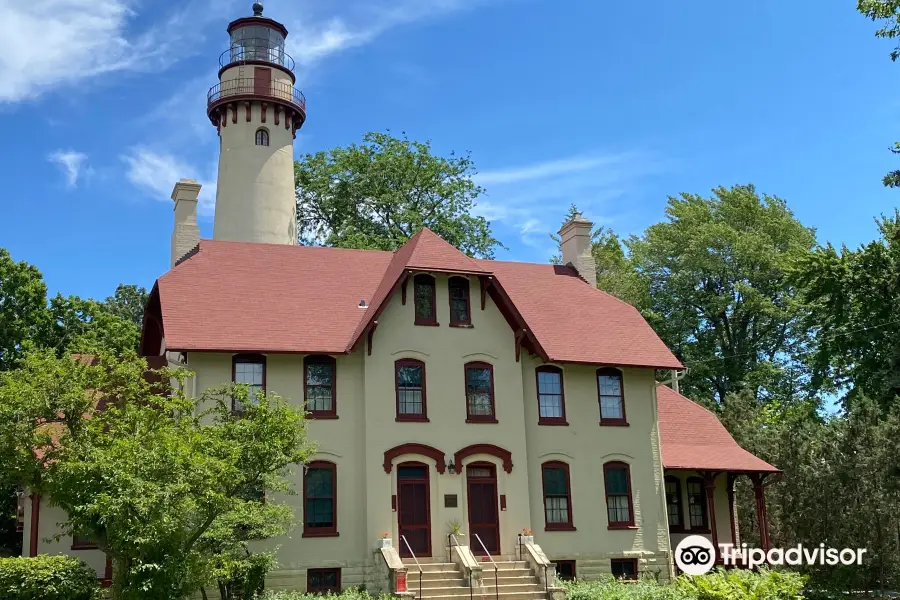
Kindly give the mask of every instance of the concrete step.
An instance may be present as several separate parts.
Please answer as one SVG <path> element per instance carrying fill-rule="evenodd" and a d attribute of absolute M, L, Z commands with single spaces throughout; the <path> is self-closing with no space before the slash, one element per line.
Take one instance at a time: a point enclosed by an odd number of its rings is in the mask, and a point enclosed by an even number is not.
<path fill-rule="evenodd" d="M 430 582 L 444 581 L 445 582 L 462 582 L 466 580 L 466 576 L 458 571 L 434 571 L 428 572 L 424 571 L 420 573 L 414 566 L 408 571 L 407 580 L 418 582 L 421 576 L 422 581 L 430 585 Z M 451 585 L 458 585 L 462 583 L 455 583 Z"/>
<path fill-rule="evenodd" d="M 418 573 L 419 566 L 424 573 L 459 572 L 456 563 L 421 563 L 417 566 L 414 561 L 413 563 L 404 562 L 404 566 L 408 569 L 408 574 Z"/>
<path fill-rule="evenodd" d="M 422 590 L 423 596 L 444 595 L 452 595 L 464 593 L 468 594 L 469 590 L 468 586 L 456 586 L 428 587 L 423 585 Z M 500 584 L 499 589 L 501 596 L 508 593 L 531 592 L 544 592 L 543 587 L 536 583 L 532 582 L 528 583 L 508 585 Z M 483 586 L 484 592 L 482 595 L 482 588 L 477 586 L 474 591 L 474 595 L 480 595 L 495 596 L 495 586 L 486 584 Z M 418 593 L 418 586 L 409 586 L 408 589 Z"/>
<path fill-rule="evenodd" d="M 442 555 L 438 556 L 427 557 L 417 556 L 416 558 L 420 564 L 445 563 L 447 562 L 447 556 Z M 411 557 L 405 557 L 401 560 L 406 564 L 415 564 L 415 560 Z"/>
<path fill-rule="evenodd" d="M 470 598 L 470 592 L 473 593 L 471 597 L 481 599 L 482 594 L 480 589 L 472 590 L 468 588 L 463 588 L 459 590 L 454 589 L 450 594 L 445 590 L 440 590 L 435 594 L 423 592 L 422 598 L 426 598 L 430 600 L 445 600 Z M 501 592 L 496 596 L 491 589 L 490 593 L 484 593 L 485 600 L 498 597 L 502 600 L 546 600 L 546 594 L 543 590 L 530 592 L 531 591 L 513 592 Z M 419 593 L 415 590 L 409 588 L 412 592 Z"/>
<path fill-rule="evenodd" d="M 485 560 L 484 557 L 475 557 L 481 564 L 484 571 L 492 570 L 495 563 L 499 570 L 522 569 L 527 569 L 527 563 L 524 561 L 499 561 L 495 559 L 493 563 L 489 560 Z"/>

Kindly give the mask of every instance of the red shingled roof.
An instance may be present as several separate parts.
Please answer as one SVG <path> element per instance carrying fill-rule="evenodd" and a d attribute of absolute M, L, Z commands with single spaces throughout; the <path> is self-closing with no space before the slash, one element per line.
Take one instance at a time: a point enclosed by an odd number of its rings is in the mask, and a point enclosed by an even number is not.
<path fill-rule="evenodd" d="M 510 298 L 512 318 L 522 318 L 541 354 L 550 361 L 652 367 L 674 369 L 682 366 L 634 308 L 586 284 L 571 267 L 470 259 L 425 227 L 396 252 L 369 251 L 201 240 L 198 250 L 156 281 L 164 333 L 168 350 L 324 353 L 334 354 L 350 352 L 408 271 L 452 272 L 496 278 L 500 292 Z M 369 305 L 365 310 L 358 307 L 364 298 Z"/>
<path fill-rule="evenodd" d="M 724 471 L 757 472 L 780 472 L 776 468 L 740 447 L 713 413 L 664 385 L 658 385 L 657 390 L 662 459 L 665 468 L 679 468 Z"/>

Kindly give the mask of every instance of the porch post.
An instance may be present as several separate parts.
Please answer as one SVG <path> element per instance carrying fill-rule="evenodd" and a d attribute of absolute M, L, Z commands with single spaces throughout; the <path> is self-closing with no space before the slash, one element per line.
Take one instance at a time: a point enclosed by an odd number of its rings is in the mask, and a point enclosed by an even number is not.
<path fill-rule="evenodd" d="M 708 519 L 712 538 L 712 543 L 715 549 L 716 557 L 717 561 L 719 558 L 719 553 L 718 538 L 716 522 L 715 499 L 715 478 L 718 473 L 710 471 L 705 471 L 701 473 L 704 479 L 707 498 Z"/>
<path fill-rule="evenodd" d="M 736 547 L 738 544 L 736 526 L 734 499 L 734 487 L 736 476 L 734 473 L 728 473 L 727 478 L 727 490 L 728 498 L 729 516 L 732 542 Z"/>
<path fill-rule="evenodd" d="M 767 553 L 770 547 L 768 531 L 767 517 L 763 482 L 765 475 L 757 473 L 750 476 L 754 489 L 754 493 L 756 502 L 757 518 L 760 530 L 760 538 L 762 549 Z"/>

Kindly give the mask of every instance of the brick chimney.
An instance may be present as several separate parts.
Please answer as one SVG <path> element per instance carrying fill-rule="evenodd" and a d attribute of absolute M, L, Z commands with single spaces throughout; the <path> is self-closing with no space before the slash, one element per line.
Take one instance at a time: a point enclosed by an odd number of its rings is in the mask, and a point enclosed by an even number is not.
<path fill-rule="evenodd" d="M 562 263 L 575 268 L 581 277 L 594 287 L 597 285 L 596 264 L 591 251 L 591 238 L 593 226 L 592 222 L 582 217 L 581 213 L 576 213 L 570 220 L 566 222 L 558 232 L 561 239 Z"/>
<path fill-rule="evenodd" d="M 181 179 L 174 187 L 171 197 L 175 201 L 174 212 L 174 227 L 171 238 L 171 267 L 199 243 L 199 229 L 197 223 L 197 211 L 198 197 L 202 185 L 191 179 Z"/>

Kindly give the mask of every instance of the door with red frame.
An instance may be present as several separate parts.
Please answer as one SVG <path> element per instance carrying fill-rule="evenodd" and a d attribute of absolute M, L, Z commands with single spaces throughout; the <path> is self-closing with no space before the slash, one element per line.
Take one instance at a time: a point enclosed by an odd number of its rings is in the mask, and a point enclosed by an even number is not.
<path fill-rule="evenodd" d="M 273 95 L 272 92 L 272 72 L 271 68 L 262 67 L 254 67 L 254 93 L 257 94 L 269 96 Z"/>
<path fill-rule="evenodd" d="M 398 474 L 398 525 L 400 538 L 399 545 L 401 557 L 411 557 L 410 549 L 417 557 L 431 557 L 430 501 L 429 492 L 429 473 L 428 466 L 422 463 L 403 463 L 397 466 Z"/>
<path fill-rule="evenodd" d="M 484 555 L 486 549 L 491 555 L 500 553 L 498 497 L 497 488 L 496 466 L 486 463 L 477 463 L 467 466 L 466 472 L 468 509 L 470 540 L 470 548 L 475 554 Z M 477 542 L 476 533 L 482 543 Z"/>

